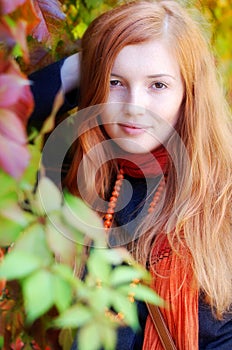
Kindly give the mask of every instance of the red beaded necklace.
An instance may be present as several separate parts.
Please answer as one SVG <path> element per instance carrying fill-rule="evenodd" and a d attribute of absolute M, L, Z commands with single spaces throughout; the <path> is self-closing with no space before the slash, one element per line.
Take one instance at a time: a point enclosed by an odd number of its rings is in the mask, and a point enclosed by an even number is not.
<path fill-rule="evenodd" d="M 111 196 L 108 204 L 108 208 L 106 213 L 103 217 L 104 227 L 107 232 L 110 228 L 112 224 L 114 216 L 114 212 L 120 192 L 122 183 L 124 178 L 124 172 L 121 168 L 120 170 L 116 180 Z M 153 199 L 150 204 L 148 210 L 148 214 L 152 213 L 163 192 L 165 185 L 165 179 L 163 176 L 154 195 Z"/>

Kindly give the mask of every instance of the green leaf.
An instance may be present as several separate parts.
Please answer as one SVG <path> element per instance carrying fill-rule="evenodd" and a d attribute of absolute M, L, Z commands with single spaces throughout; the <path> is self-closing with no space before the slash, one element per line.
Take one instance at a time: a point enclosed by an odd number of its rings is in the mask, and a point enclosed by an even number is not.
<path fill-rule="evenodd" d="M 92 210 L 79 198 L 71 195 L 70 193 L 66 192 L 64 197 L 65 201 L 65 204 L 62 211 L 65 220 L 71 225 L 77 229 L 84 233 L 95 241 L 95 245 L 102 247 L 106 247 L 105 232 L 103 226 L 102 221 L 96 213 Z"/>
<path fill-rule="evenodd" d="M 72 33 L 75 39 L 81 38 L 86 30 L 87 28 L 87 24 L 82 21 L 81 20 L 79 24 L 78 22 L 78 26 L 77 24 L 72 30 Z"/>
<path fill-rule="evenodd" d="M 62 204 L 62 196 L 60 192 L 53 182 L 48 178 L 46 177 L 42 177 L 39 182 L 38 185 L 35 197 L 35 199 L 37 203 L 37 209 L 38 207 L 40 213 L 46 214 L 56 210 L 59 210 Z"/>
<path fill-rule="evenodd" d="M 87 4 L 88 9 L 94 8 L 98 8 L 103 2 L 103 0 L 85 0 L 86 6 Z"/>
<path fill-rule="evenodd" d="M 105 261 L 104 256 L 101 255 L 102 250 L 96 249 L 95 249 L 91 251 L 91 252 L 87 262 L 87 266 L 89 274 L 90 275 L 97 279 L 101 280 L 103 282 L 107 283 L 109 279 L 109 277 L 112 267 Z"/>
<path fill-rule="evenodd" d="M 42 266 L 43 262 L 38 256 L 34 256 L 32 253 L 12 250 L 12 251 L 7 254 L 6 255 L 3 261 L 0 265 L 0 278 L 5 278 L 9 280 L 18 279 L 19 279 L 28 275 Z"/>
<path fill-rule="evenodd" d="M 100 287 L 99 288 L 93 289 L 92 292 L 92 298 L 90 294 L 90 302 L 92 306 L 92 308 L 98 312 L 102 313 L 111 306 L 112 299 L 111 292 L 112 294 L 112 290 L 108 288 Z"/>
<path fill-rule="evenodd" d="M 17 58 L 19 57 L 23 57 L 23 52 L 21 47 L 19 43 L 16 43 L 14 47 L 13 46 L 12 55 Z"/>
<path fill-rule="evenodd" d="M 132 327 L 133 329 L 137 329 L 139 325 L 138 320 L 137 312 L 137 308 L 135 303 L 130 302 L 127 296 L 121 295 L 117 292 L 115 291 L 112 296 L 113 306 L 116 312 L 121 313 L 124 315 L 124 319 L 126 323 Z"/>
<path fill-rule="evenodd" d="M 125 286 L 120 287 L 116 290 L 119 292 L 121 291 L 122 292 L 126 295 L 132 293 L 134 297 L 136 300 L 140 300 L 154 304 L 160 306 L 164 307 L 165 305 L 165 303 L 163 299 L 150 287 L 140 283 L 138 284 L 133 284 Z"/>
<path fill-rule="evenodd" d="M 26 252 L 32 254 L 36 257 L 42 261 L 41 267 L 42 266 L 46 266 L 51 263 L 52 260 L 53 262 L 53 257 L 51 251 L 50 251 L 48 246 L 44 228 L 43 226 L 37 223 L 34 224 L 29 227 L 28 227 L 15 243 L 14 249 L 18 251 Z"/>
<path fill-rule="evenodd" d="M 122 263 L 132 259 L 132 258 L 129 252 L 124 248 L 107 249 L 109 248 L 105 249 L 102 249 L 100 250 L 101 258 L 105 260 L 105 262 L 106 262 L 111 265 L 117 265 L 122 264 Z"/>
<path fill-rule="evenodd" d="M 23 175 L 23 177 L 20 183 L 20 187 L 23 189 L 27 189 L 32 190 L 36 183 L 37 179 L 38 172 L 40 163 L 41 156 L 41 152 L 40 151 L 35 145 L 29 144 L 28 147 L 28 149 L 30 153 L 30 161 Z"/>
<path fill-rule="evenodd" d="M 59 334 L 59 343 L 62 347 L 62 350 L 70 350 L 72 346 L 74 339 L 73 335 L 73 331 L 70 329 L 62 329 Z"/>
<path fill-rule="evenodd" d="M 80 330 L 78 337 L 78 343 L 80 350 L 99 350 L 101 346 L 101 340 L 98 328 L 98 325 L 95 323 L 97 322 L 91 322 L 81 329 Z"/>
<path fill-rule="evenodd" d="M 111 327 L 114 325 L 112 323 L 108 323 L 107 326 L 101 327 L 101 333 L 102 343 L 106 350 L 112 350 L 116 349 L 116 345 L 117 339 L 115 327 Z"/>
<path fill-rule="evenodd" d="M 17 202 L 12 202 L 11 205 L 7 206 L 5 206 L 5 208 L 0 209 L 0 215 L 11 221 L 16 223 L 21 226 L 21 230 L 22 229 L 26 227 L 33 221 L 34 217 L 29 213 L 24 211 L 18 206 Z"/>
<path fill-rule="evenodd" d="M 91 320 L 92 318 L 92 314 L 89 309 L 89 308 L 80 304 L 76 304 L 64 312 L 58 317 L 56 318 L 53 325 L 59 328 L 76 328 L 81 327 Z"/>
<path fill-rule="evenodd" d="M 22 226 L 12 221 L 7 218 L 3 217 L 0 215 L 1 228 L 0 229 L 0 246 L 4 247 L 9 246 L 17 239 L 20 234 L 22 230 Z"/>
<path fill-rule="evenodd" d="M 17 191 L 15 188 L 14 192 L 8 191 L 10 192 L 2 193 L 2 195 L 0 197 L 0 211 L 1 211 L 7 207 L 12 206 L 10 205 L 14 204 L 18 202 L 18 198 Z"/>
<path fill-rule="evenodd" d="M 135 279 L 139 279 L 143 278 L 144 274 L 144 271 L 141 269 L 137 269 L 132 266 L 117 266 L 119 267 L 115 268 L 111 275 L 110 281 L 111 285 L 115 286 L 126 283 L 129 283 Z"/>
<path fill-rule="evenodd" d="M 51 268 L 53 272 L 61 277 L 67 281 L 69 281 L 67 282 L 76 286 L 78 286 L 83 283 L 82 281 L 77 279 L 74 275 L 73 270 L 71 267 L 60 263 L 58 264 L 55 263 Z"/>
<path fill-rule="evenodd" d="M 52 230 L 55 230 L 63 237 L 71 242 L 75 245 L 81 245 L 79 244 L 84 245 L 85 237 L 82 232 L 68 223 L 70 222 L 68 222 L 63 219 L 63 214 L 61 209 L 59 212 L 53 212 L 49 214 L 49 221 L 46 226 L 47 227 Z M 52 229 L 51 225 L 52 226 L 54 227 Z"/>
<path fill-rule="evenodd" d="M 0 184 L 1 182 L 0 191 L 0 198 L 4 196 L 10 194 L 14 194 L 15 196 L 15 192 L 17 188 L 17 183 L 15 179 L 9 175 L 4 172 L 0 169 Z"/>
<path fill-rule="evenodd" d="M 52 274 L 48 271 L 44 270 L 40 270 L 32 274 L 23 280 L 22 285 L 23 294 L 25 302 L 26 316 L 27 322 L 31 323 L 47 312 L 53 305 L 54 301 L 54 280 Z"/>
<path fill-rule="evenodd" d="M 70 284 L 59 276 L 55 275 L 53 275 L 53 279 L 54 279 L 53 283 L 54 287 L 54 303 L 60 313 L 64 311 L 70 306 L 72 299 L 72 292 Z"/>
<path fill-rule="evenodd" d="M 73 232 L 70 232 L 68 225 L 64 226 L 59 217 L 53 215 L 51 218 L 50 216 L 51 222 L 48 222 L 45 228 L 47 240 L 49 246 L 55 254 L 58 257 L 63 261 L 69 263 L 67 262 L 72 262 L 74 258 L 76 250 L 76 245 L 73 241 Z M 59 227 L 59 232 L 57 229 L 57 224 Z"/>
<path fill-rule="evenodd" d="M 2 349 L 4 344 L 4 340 L 3 336 L 0 336 L 0 349 Z"/>
<path fill-rule="evenodd" d="M 157 293 L 149 287 L 145 285 L 141 284 L 136 284 L 135 287 L 131 289 L 133 293 L 134 290 L 135 295 L 135 299 L 140 300 L 146 301 L 160 306 L 164 306 L 164 300 L 160 297 L 159 297 Z"/>
<path fill-rule="evenodd" d="M 34 143 L 37 149 L 41 151 L 44 145 L 44 139 L 46 134 L 52 132 L 52 129 L 53 131 L 55 127 L 56 115 L 60 107 L 63 105 L 64 101 L 64 97 L 62 89 L 60 89 L 57 93 L 55 97 L 51 113 L 46 119 L 44 122 L 42 127 L 39 133 L 36 137 L 34 141 Z"/>

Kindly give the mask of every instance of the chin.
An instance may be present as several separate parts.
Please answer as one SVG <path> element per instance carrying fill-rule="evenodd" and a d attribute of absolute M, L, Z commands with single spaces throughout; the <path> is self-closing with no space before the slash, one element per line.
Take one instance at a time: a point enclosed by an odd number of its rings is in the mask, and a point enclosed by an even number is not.
<path fill-rule="evenodd" d="M 120 148 L 125 152 L 135 154 L 144 154 L 148 153 L 152 151 L 159 146 L 158 142 L 157 145 L 153 145 L 150 147 L 141 142 L 129 141 L 127 142 L 118 140 L 117 143 Z"/>

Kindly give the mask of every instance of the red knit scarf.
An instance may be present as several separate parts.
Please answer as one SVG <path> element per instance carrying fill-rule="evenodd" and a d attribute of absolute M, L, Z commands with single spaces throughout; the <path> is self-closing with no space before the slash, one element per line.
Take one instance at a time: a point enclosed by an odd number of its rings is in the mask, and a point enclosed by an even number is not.
<path fill-rule="evenodd" d="M 198 334 L 199 330 L 198 319 L 198 290 L 194 281 L 193 272 L 191 265 L 191 257 L 187 248 L 182 245 L 177 254 L 171 250 L 166 235 L 160 234 L 152 253 L 152 266 L 150 270 L 152 275 L 152 281 L 151 286 L 166 302 L 168 306 L 165 308 L 161 308 L 162 315 L 178 350 L 198 350 Z M 143 350 L 164 350 L 150 316 L 148 316 L 146 323 L 144 337 Z"/>
<path fill-rule="evenodd" d="M 135 178 L 146 177 L 151 177 L 166 173 L 168 165 L 168 154 L 164 146 L 161 146 L 154 151 L 150 153 L 142 154 L 135 154 L 117 151 L 118 163 L 120 168 L 123 169 L 125 174 Z"/>

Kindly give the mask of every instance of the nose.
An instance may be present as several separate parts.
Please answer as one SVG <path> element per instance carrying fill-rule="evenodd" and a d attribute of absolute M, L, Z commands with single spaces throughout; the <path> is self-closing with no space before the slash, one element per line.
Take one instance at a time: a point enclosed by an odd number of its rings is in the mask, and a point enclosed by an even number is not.
<path fill-rule="evenodd" d="M 145 97 L 140 89 L 135 89 L 131 91 L 129 91 L 127 97 L 125 102 L 124 100 L 124 110 L 126 115 L 131 116 L 136 116 L 136 115 L 140 116 L 144 115 L 146 108 L 146 104 Z"/>

